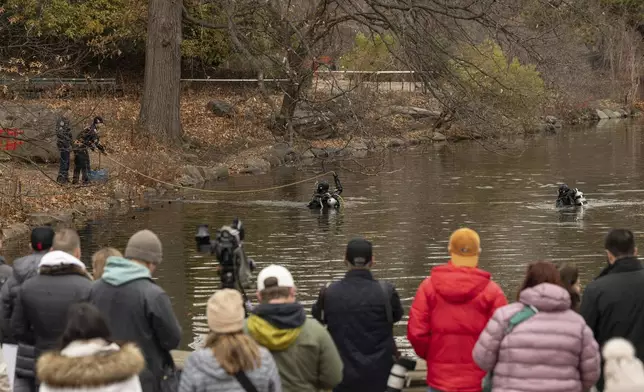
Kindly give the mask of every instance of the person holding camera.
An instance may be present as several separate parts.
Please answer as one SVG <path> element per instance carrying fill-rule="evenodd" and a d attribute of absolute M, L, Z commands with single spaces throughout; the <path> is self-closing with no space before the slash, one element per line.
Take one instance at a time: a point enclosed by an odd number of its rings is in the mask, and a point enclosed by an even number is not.
<path fill-rule="evenodd" d="M 404 313 L 398 293 L 392 284 L 374 279 L 370 270 L 374 263 L 371 242 L 361 238 L 350 240 L 346 249 L 345 262 L 349 269 L 344 278 L 323 288 L 312 310 L 313 317 L 326 325 L 341 355 L 344 365 L 343 379 L 333 392 L 360 392 L 385 391 L 389 375 L 395 359 L 399 357 L 393 335 L 393 323 L 400 321 Z"/>

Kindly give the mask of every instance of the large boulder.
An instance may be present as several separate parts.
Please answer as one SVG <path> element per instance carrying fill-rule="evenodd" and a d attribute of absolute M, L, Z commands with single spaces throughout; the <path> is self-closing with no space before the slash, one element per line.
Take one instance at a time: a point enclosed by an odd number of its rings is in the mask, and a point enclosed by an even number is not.
<path fill-rule="evenodd" d="M 431 140 L 437 142 L 446 141 L 447 139 L 447 137 L 439 132 L 434 132 L 432 136 Z"/>
<path fill-rule="evenodd" d="M 182 186 L 193 186 L 204 182 L 205 180 L 201 170 L 195 166 L 185 166 L 181 176 L 179 182 Z"/>
<path fill-rule="evenodd" d="M 15 129 L 23 131 L 22 135 L 17 138 L 23 143 L 14 150 L 9 152 L 13 155 L 30 159 L 39 162 L 57 162 L 59 158 L 59 152 L 56 146 L 56 120 L 62 111 L 50 108 L 41 104 L 24 104 L 5 102 L 0 106 L 0 129 Z M 85 126 L 83 118 L 78 118 L 72 115 L 70 119 L 73 137 L 76 137 Z"/>
<path fill-rule="evenodd" d="M 615 113 L 615 112 L 610 109 L 604 109 L 603 111 L 606 116 L 610 119 L 616 118 Z"/>
<path fill-rule="evenodd" d="M 596 113 L 600 120 L 607 119 L 611 118 L 603 111 L 598 109 L 597 108 Z"/>
<path fill-rule="evenodd" d="M 335 136 L 335 131 L 334 126 L 337 119 L 335 114 L 331 111 L 317 110 L 297 109 L 295 112 L 291 121 L 294 131 L 302 137 L 309 140 L 319 140 L 331 138 Z"/>
<path fill-rule="evenodd" d="M 213 100 L 208 102 L 206 106 L 207 110 L 216 116 L 221 117 L 233 117 L 236 113 L 235 108 L 230 104 L 223 101 L 217 100 Z"/>
<path fill-rule="evenodd" d="M 241 168 L 240 173 L 245 174 L 259 174 L 267 172 L 270 170 L 271 166 L 270 162 L 269 162 L 264 159 L 251 158 L 243 164 L 243 167 Z"/>

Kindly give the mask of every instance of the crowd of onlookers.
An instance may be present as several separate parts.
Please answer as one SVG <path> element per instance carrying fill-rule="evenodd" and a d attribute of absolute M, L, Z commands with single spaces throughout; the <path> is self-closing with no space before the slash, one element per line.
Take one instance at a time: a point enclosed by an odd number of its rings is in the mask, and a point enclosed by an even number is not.
<path fill-rule="evenodd" d="M 162 244 L 154 233 L 146 229 L 131 236 L 123 253 L 108 247 L 92 255 L 92 275 L 81 260 L 80 240 L 76 232 L 67 228 L 56 232 L 47 226 L 32 229 L 30 254 L 7 265 L 0 258 L 0 325 L 3 347 L 17 347 L 15 374 L 9 376 L 6 365 L 0 361 L 0 392 L 11 390 L 25 392 L 103 391 L 186 392 L 299 392 L 332 390 L 339 392 L 385 392 L 392 367 L 401 356 L 393 335 L 393 326 L 405 313 L 394 285 L 374 279 L 371 270 L 375 261 L 371 242 L 360 238 L 349 241 L 344 259 L 348 270 L 344 278 L 323 286 L 308 318 L 306 309 L 297 300 L 296 282 L 285 267 L 271 264 L 257 273 L 257 305 L 248 311 L 238 290 L 222 289 L 211 295 L 205 310 L 210 331 L 202 347 L 189 355 L 182 369 L 177 369 L 170 352 L 180 344 L 181 330 L 167 294 L 151 278 L 163 258 Z M 638 259 L 633 232 L 621 229 L 613 230 L 605 237 L 606 266 L 582 293 L 577 267 L 571 264 L 556 265 L 545 261 L 531 262 L 513 303 L 486 271 L 478 267 L 482 244 L 477 233 L 467 228 L 454 231 L 448 244 L 449 262 L 432 268 L 429 276 L 421 283 L 410 310 L 407 337 L 417 355 L 427 362 L 427 382 L 430 392 L 527 392 L 532 391 L 569 392 L 584 391 L 627 392 L 644 391 L 644 267 Z"/>

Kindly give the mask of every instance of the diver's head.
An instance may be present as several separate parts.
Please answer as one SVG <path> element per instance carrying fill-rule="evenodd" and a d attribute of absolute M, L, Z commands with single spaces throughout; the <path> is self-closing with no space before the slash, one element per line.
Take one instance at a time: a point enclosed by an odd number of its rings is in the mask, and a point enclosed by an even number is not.
<path fill-rule="evenodd" d="M 561 184 L 559 187 L 559 195 L 561 195 L 569 191 L 570 188 L 569 188 L 567 184 Z"/>
<path fill-rule="evenodd" d="M 325 180 L 323 180 L 318 183 L 316 192 L 319 193 L 325 193 L 329 191 L 329 183 Z"/>

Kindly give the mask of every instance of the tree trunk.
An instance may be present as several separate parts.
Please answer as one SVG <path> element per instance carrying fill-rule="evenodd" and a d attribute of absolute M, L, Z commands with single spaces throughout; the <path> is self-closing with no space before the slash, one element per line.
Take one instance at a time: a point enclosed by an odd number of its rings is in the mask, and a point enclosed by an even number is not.
<path fill-rule="evenodd" d="M 181 43 L 182 0 L 149 0 L 144 87 L 140 115 L 140 122 L 148 133 L 168 143 L 176 144 L 181 141 L 183 132 L 181 124 L 180 113 Z"/>
<path fill-rule="evenodd" d="M 304 57 L 307 55 L 305 50 L 298 51 L 290 49 L 287 54 L 287 58 L 289 73 L 289 79 L 284 89 L 284 93 L 279 115 L 277 119 L 277 124 L 280 131 L 285 133 L 292 133 L 292 127 L 289 126 L 301 97 L 301 91 L 311 79 L 311 73 L 304 69 Z M 292 135 L 287 136 L 292 137 Z"/>

